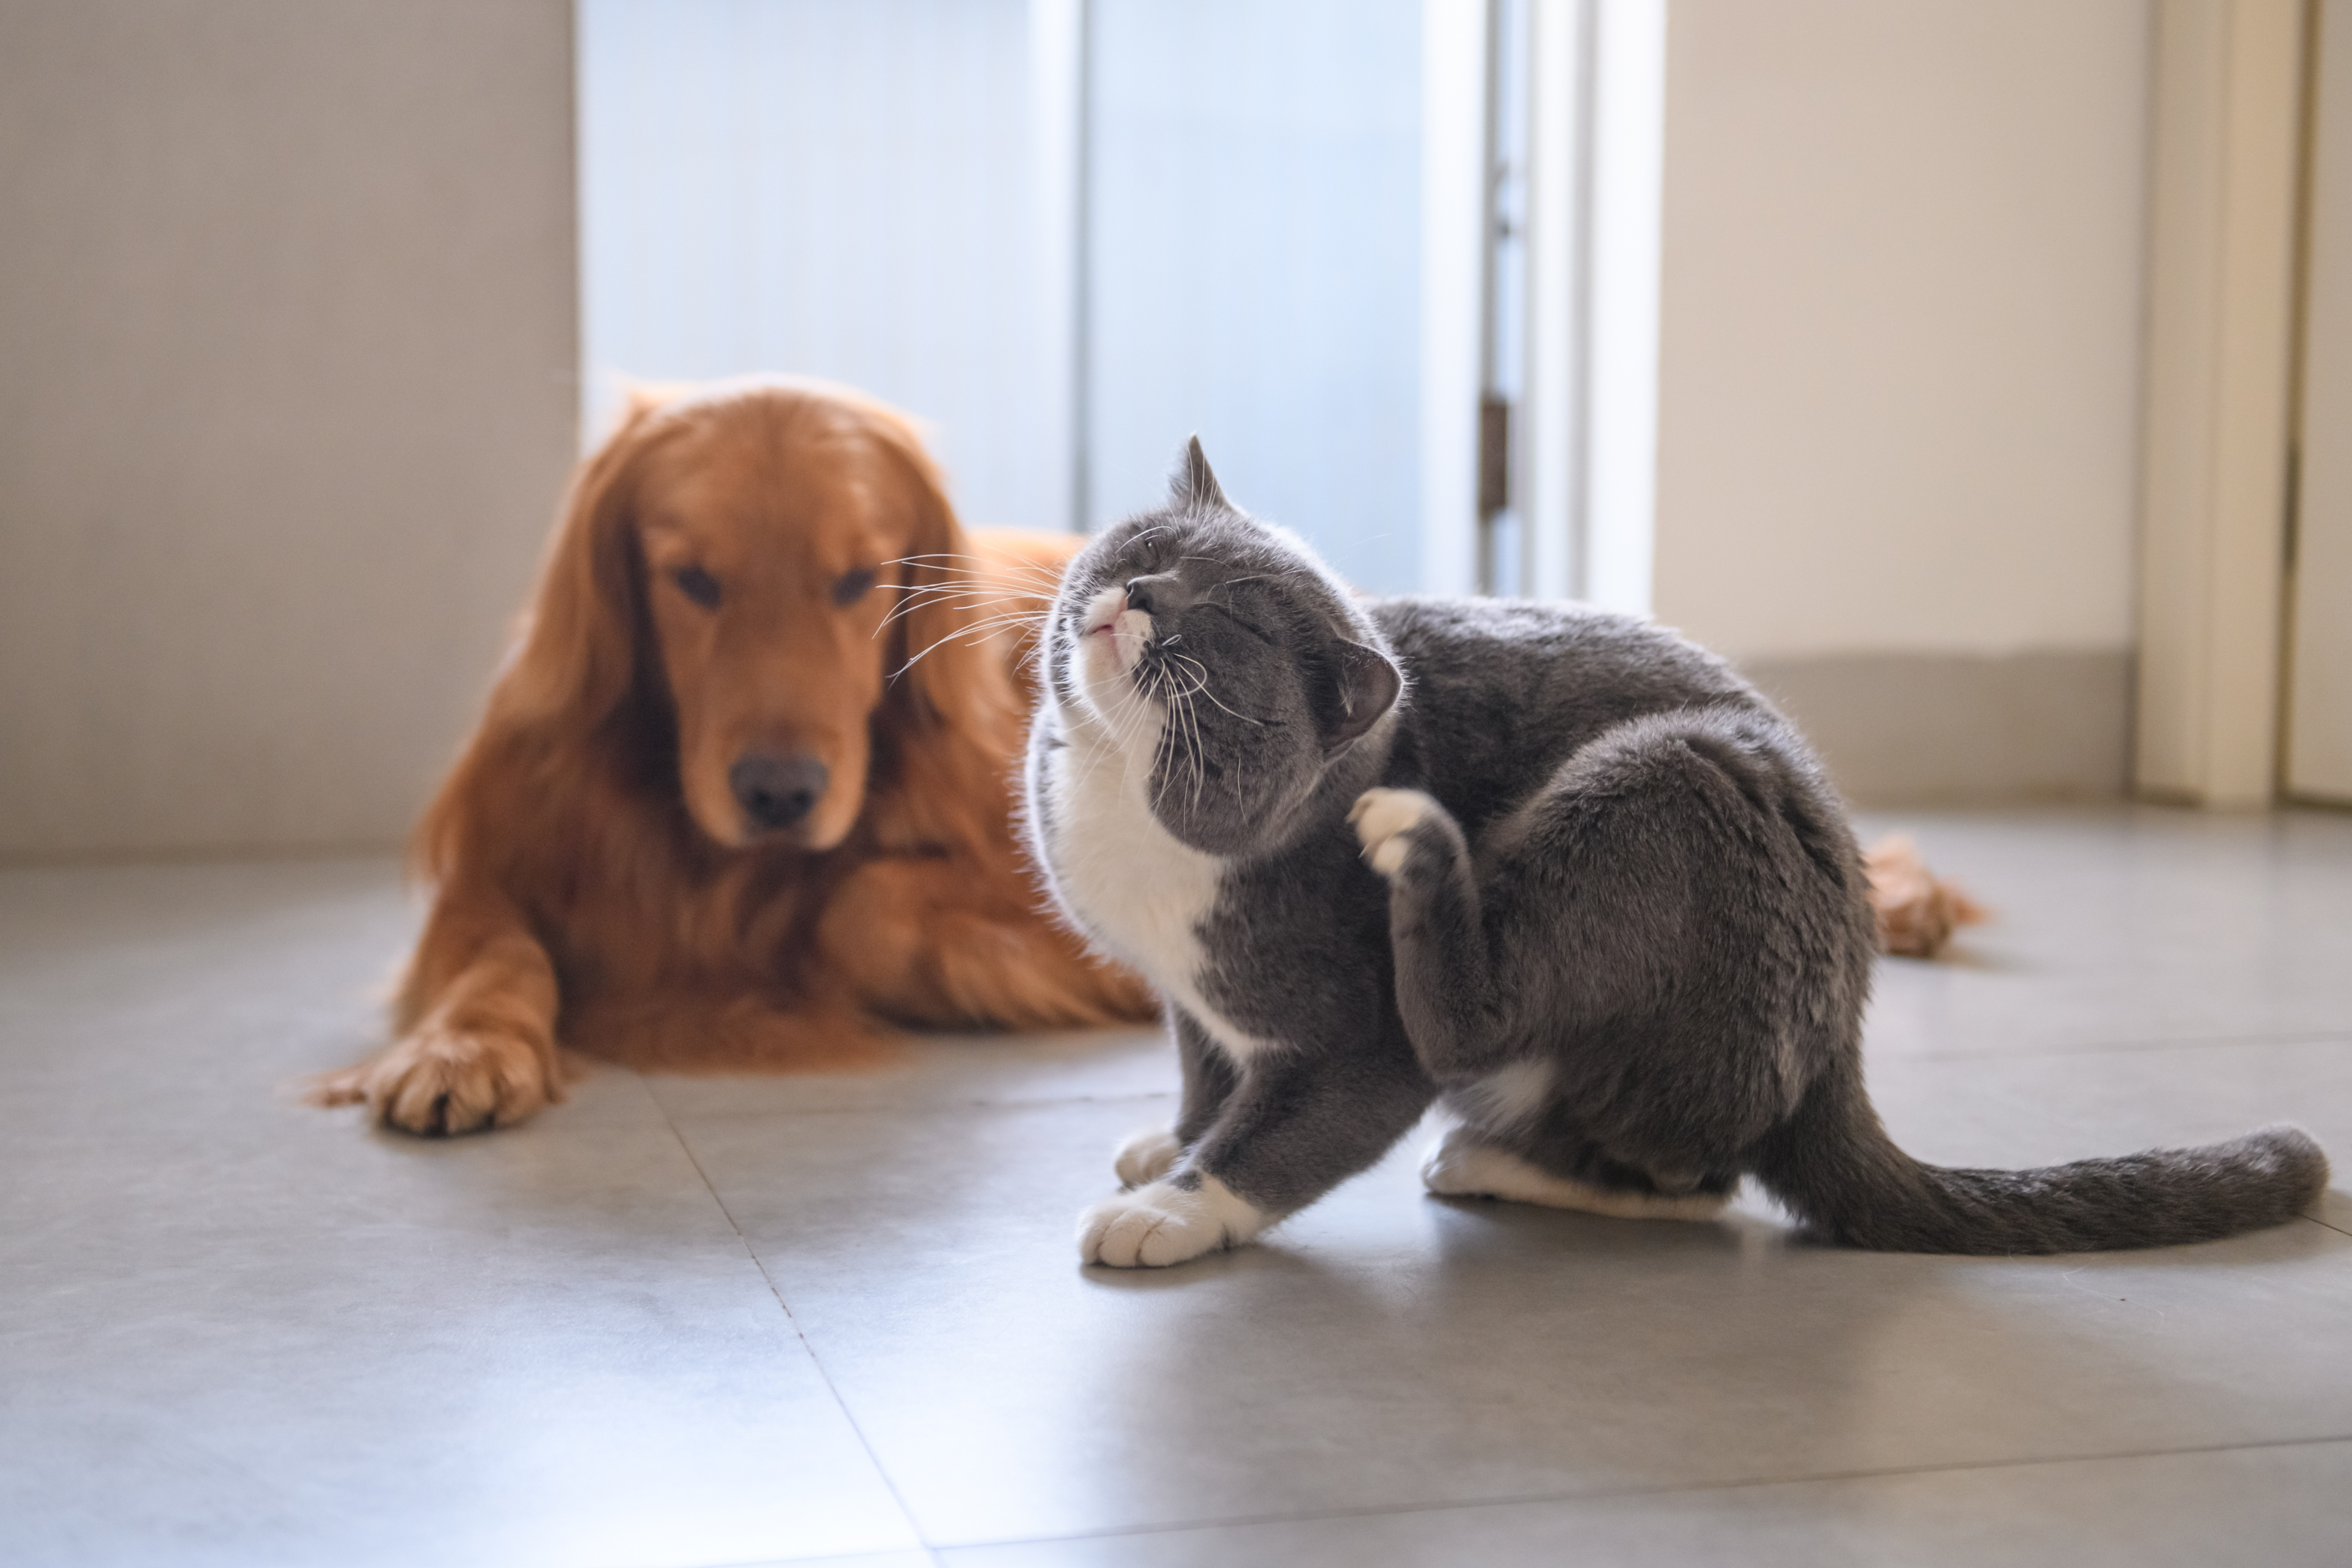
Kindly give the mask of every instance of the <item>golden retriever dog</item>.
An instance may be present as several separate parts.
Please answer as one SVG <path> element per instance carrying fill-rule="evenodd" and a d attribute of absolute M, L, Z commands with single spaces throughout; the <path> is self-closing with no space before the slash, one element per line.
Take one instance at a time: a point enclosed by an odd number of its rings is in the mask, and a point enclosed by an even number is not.
<path fill-rule="evenodd" d="M 432 886 L 432 906 L 394 1005 L 394 1043 L 378 1058 L 319 1081 L 320 1103 L 365 1102 L 384 1124 L 446 1135 L 511 1125 L 564 1096 L 559 1046 L 638 1068 L 709 1069 L 843 1064 L 873 1058 L 889 1026 L 1042 1027 L 1146 1018 L 1154 1006 L 1139 982 L 1097 963 L 1040 910 L 1013 829 L 1011 784 L 1028 702 L 1023 647 L 1076 539 L 963 533 L 919 441 L 904 417 L 843 388 L 765 379 L 635 401 L 622 426 L 576 474 L 519 644 L 496 680 L 483 719 L 418 826 L 411 869 Z"/>

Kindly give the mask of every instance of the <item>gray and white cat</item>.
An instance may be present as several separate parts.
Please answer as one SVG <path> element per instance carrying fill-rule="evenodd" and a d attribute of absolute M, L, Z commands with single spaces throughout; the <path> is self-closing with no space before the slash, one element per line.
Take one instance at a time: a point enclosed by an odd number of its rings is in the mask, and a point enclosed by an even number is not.
<path fill-rule="evenodd" d="M 1708 1217 L 1751 1174 L 1820 1237 L 1874 1249 L 2004 1254 L 2154 1246 L 2222 1237 L 2293 1217 L 2325 1184 L 2326 1156 L 2301 1130 L 2276 1126 L 2223 1144 L 2018 1172 L 1939 1169 L 1913 1161 L 1887 1139 L 1864 1090 L 1860 1029 L 1875 951 L 1859 857 L 1836 795 L 1794 728 L 1722 661 L 1664 629 L 1577 605 L 1351 596 L 1301 542 L 1231 507 L 1193 442 L 1163 508 L 1105 530 L 1071 563 L 1054 610 L 1027 763 L 1028 833 L 1063 910 L 1106 952 L 1140 969 L 1163 994 L 1183 1072 L 1176 1125 L 1132 1138 L 1115 1161 L 1126 1191 L 1084 1215 L 1079 1243 L 1086 1262 L 1165 1266 L 1247 1240 L 1375 1162 L 1441 1096 L 1459 1121 L 1422 1167 L 1429 1188 L 1640 1216 Z"/>

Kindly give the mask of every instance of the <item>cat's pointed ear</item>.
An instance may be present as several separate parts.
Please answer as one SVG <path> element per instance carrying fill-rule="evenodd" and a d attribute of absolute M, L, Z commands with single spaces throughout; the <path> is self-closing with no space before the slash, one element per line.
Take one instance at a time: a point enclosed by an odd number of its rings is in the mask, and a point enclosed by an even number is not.
<path fill-rule="evenodd" d="M 1394 664 L 1376 649 L 1343 639 L 1338 643 L 1339 659 L 1338 700 L 1333 721 L 1326 725 L 1324 742 L 1327 756 L 1336 756 L 1367 731 L 1395 704 L 1402 686 L 1402 676 Z"/>
<path fill-rule="evenodd" d="M 1211 468 L 1196 434 L 1188 442 L 1171 480 L 1169 502 L 1171 507 L 1186 510 L 1231 510 Z"/>

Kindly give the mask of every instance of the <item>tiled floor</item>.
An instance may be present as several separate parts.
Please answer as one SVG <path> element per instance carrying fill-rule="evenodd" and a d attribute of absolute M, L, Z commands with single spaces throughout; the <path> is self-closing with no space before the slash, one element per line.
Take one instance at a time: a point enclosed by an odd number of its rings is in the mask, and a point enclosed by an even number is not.
<path fill-rule="evenodd" d="M 1642 1224 L 1423 1197 L 1401 1152 L 1252 1248 L 1161 1274 L 1080 1271 L 1071 1221 L 1108 1186 L 1112 1142 L 1171 1111 L 1171 1063 L 1145 1035 L 928 1043 L 908 1071 L 868 1078 L 657 1081 L 606 1069 L 529 1128 L 442 1144 L 387 1136 L 290 1102 L 285 1084 L 370 1044 L 368 990 L 394 963 L 415 918 L 383 863 L 312 862 L 0 872 L 0 1563 L 50 1564 L 711 1564 L 845 1559 L 866 1564 L 2325 1563 L 2352 1563 L 2352 1200 L 2332 1192 L 2312 1218 L 2236 1241 L 2163 1253 L 2020 1260 L 1868 1256 L 1792 1244 L 1760 1202 L 1719 1226 Z M 2119 809 L 1906 816 L 1932 858 L 2003 911 L 1952 963 L 1885 965 L 1872 1026 L 1874 1089 L 1898 1139 L 1945 1163 L 2030 1163 L 2303 1121 L 2352 1168 L 2352 817 L 2227 818 Z"/>

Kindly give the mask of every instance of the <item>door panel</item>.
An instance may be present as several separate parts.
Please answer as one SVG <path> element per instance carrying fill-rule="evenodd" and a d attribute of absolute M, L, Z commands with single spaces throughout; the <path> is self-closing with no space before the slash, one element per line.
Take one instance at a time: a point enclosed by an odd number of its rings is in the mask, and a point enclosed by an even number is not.
<path fill-rule="evenodd" d="M 2305 388 L 2302 421 L 2299 531 L 2293 580 L 2286 786 L 2290 795 L 2352 803 L 2352 2 L 2331 0 L 2321 8 Z"/>

